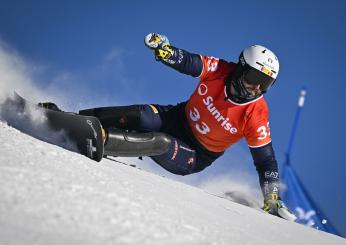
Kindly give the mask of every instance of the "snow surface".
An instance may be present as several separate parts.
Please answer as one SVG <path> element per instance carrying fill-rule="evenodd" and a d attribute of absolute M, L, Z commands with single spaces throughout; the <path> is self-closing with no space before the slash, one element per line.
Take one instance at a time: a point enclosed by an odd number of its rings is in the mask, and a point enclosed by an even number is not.
<path fill-rule="evenodd" d="M 253 209 L 210 194 L 200 189 L 120 163 L 106 159 L 98 163 L 78 154 L 36 139 L 8 126 L 6 122 L 0 120 L 0 244 L 161 244 L 226 244 L 283 245 L 300 244 L 346 244 L 345 239 L 272 216 Z"/>

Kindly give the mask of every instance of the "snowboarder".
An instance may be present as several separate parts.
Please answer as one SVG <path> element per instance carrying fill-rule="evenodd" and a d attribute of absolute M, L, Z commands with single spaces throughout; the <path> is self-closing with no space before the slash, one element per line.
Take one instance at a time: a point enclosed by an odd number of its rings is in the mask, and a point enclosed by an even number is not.
<path fill-rule="evenodd" d="M 268 118 L 268 109 L 263 95 L 272 87 L 279 73 L 279 61 L 273 52 L 267 48 L 259 45 L 250 46 L 242 51 L 237 63 L 229 62 L 221 59 L 190 53 L 182 49 L 172 46 L 166 36 L 150 32 L 145 38 L 145 45 L 153 51 L 156 60 L 184 74 L 200 79 L 196 89 L 187 101 L 174 105 L 165 105 L 149 104 L 96 108 L 81 110 L 78 114 L 98 117 L 107 134 L 105 141 L 105 155 L 122 156 L 148 156 L 165 169 L 174 174 L 183 175 L 192 174 L 203 170 L 224 154 L 225 150 L 245 136 L 259 176 L 259 180 L 264 199 L 263 210 L 271 214 L 290 220 L 295 220 L 295 216 L 286 208 L 279 195 L 279 173 L 271 139 Z"/>

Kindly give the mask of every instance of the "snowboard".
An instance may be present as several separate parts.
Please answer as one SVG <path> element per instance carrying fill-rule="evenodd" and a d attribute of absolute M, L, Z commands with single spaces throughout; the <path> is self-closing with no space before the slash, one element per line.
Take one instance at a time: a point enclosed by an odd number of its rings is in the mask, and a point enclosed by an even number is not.
<path fill-rule="evenodd" d="M 101 123 L 96 117 L 79 115 L 79 114 L 68 112 L 58 111 L 41 107 L 34 103 L 27 100 L 15 92 L 13 96 L 7 99 L 1 109 L 1 116 L 12 126 L 32 136 L 50 143 L 64 147 L 66 149 L 74 151 L 86 156 L 96 161 L 101 161 L 104 153 L 104 149 Z"/>

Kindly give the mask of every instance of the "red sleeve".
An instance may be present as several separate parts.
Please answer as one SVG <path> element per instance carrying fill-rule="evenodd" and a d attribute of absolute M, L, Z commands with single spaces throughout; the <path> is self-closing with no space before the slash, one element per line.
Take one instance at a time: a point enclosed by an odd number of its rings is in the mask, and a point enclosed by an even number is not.
<path fill-rule="evenodd" d="M 254 148 L 260 147 L 266 145 L 271 142 L 270 130 L 269 125 L 269 119 L 268 121 L 269 115 L 268 108 L 265 102 L 263 96 L 259 101 L 255 102 L 253 109 L 246 124 L 244 132 L 247 143 L 249 147 Z"/>
<path fill-rule="evenodd" d="M 203 64 L 203 69 L 201 74 L 200 77 L 201 80 L 213 80 L 219 78 L 224 77 L 229 74 L 230 71 L 235 67 L 235 63 L 228 63 L 227 61 L 218 58 L 205 56 L 201 55 L 201 59 Z"/>

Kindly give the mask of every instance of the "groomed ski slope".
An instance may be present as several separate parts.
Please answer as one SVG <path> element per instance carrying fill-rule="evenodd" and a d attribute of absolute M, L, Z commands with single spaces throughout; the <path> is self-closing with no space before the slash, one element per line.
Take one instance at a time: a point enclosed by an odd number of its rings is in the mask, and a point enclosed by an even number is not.
<path fill-rule="evenodd" d="M 152 245 L 173 244 L 195 245 L 212 244 L 284 245 L 301 244 L 346 244 L 345 239 L 280 219 L 251 208 L 211 195 L 200 189 L 116 162 L 105 159 L 99 164 L 85 157 L 28 136 L 0 121 L 0 244 L 84 244 L 148 244 Z"/>

